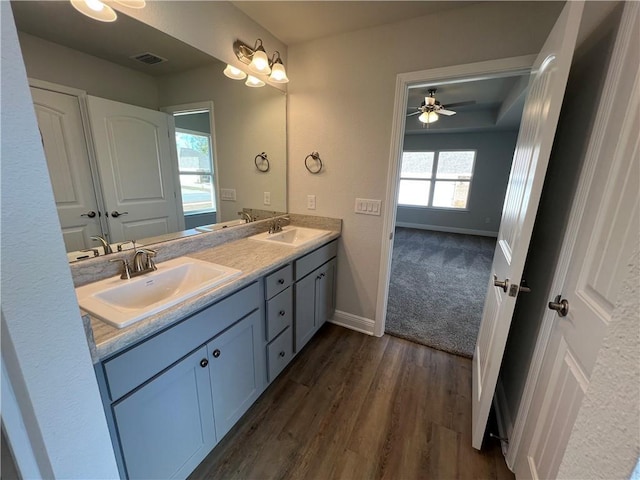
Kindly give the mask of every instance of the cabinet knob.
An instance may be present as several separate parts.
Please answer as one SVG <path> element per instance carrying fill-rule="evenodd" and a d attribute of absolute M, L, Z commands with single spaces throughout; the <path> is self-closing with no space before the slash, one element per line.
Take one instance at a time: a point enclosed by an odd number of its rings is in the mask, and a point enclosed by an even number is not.
<path fill-rule="evenodd" d="M 281 285 L 285 283 L 285 280 L 283 279 L 279 279 L 278 281 L 278 285 L 279 284 Z"/>
<path fill-rule="evenodd" d="M 281 310 L 280 312 L 279 310 L 279 315 L 282 316 L 283 316 L 287 313 L 283 310 Z"/>
<path fill-rule="evenodd" d="M 283 351 L 282 350 L 279 354 L 280 357 L 284 357 L 285 356 L 285 352 Z"/>
<path fill-rule="evenodd" d="M 219 357 L 221 353 L 219 349 L 215 349 L 213 353 L 213 357 L 216 358 L 218 358 Z"/>
<path fill-rule="evenodd" d="M 203 368 L 207 367 L 208 363 L 208 360 L 205 358 L 200 361 L 200 366 Z"/>

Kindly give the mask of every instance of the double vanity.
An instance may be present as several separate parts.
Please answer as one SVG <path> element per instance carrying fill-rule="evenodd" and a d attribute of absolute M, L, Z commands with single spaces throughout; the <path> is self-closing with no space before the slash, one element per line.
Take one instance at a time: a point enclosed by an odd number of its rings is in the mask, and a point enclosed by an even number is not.
<path fill-rule="evenodd" d="M 86 312 L 87 332 L 120 473 L 123 478 L 185 478 L 191 473 L 314 335 L 334 311 L 337 243 L 341 228 L 340 220 L 291 214 L 291 224 L 274 233 L 266 231 L 277 222 L 265 220 L 163 244 L 157 250 L 157 270 L 128 280 L 121 280 L 119 274 L 80 286 L 76 290 L 81 308 Z M 114 263 L 93 261 L 72 268 L 77 285 L 101 272 L 113 272 Z"/>

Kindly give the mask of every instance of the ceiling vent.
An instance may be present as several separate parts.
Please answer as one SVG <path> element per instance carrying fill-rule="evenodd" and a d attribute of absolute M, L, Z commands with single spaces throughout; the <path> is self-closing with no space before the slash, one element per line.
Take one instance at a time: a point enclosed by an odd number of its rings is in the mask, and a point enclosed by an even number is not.
<path fill-rule="evenodd" d="M 142 53 L 138 54 L 129 57 L 135 60 L 148 65 L 154 65 L 160 63 L 167 62 L 168 60 L 159 56 L 149 52 Z"/>

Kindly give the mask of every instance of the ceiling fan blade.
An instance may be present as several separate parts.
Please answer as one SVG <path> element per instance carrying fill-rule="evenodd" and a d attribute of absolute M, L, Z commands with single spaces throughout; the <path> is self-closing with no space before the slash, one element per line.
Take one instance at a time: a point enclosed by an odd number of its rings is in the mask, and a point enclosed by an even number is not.
<path fill-rule="evenodd" d="M 457 112 L 445 109 L 441 109 L 437 110 L 437 113 L 440 114 L 447 116 L 455 115 L 456 113 Z"/>
<path fill-rule="evenodd" d="M 416 112 L 407 114 L 407 118 L 408 117 L 421 114 L 423 112 L 420 111 Z"/>
<path fill-rule="evenodd" d="M 472 101 L 466 101 L 462 102 L 452 103 L 445 105 L 449 108 L 453 108 L 456 107 L 473 105 L 476 104 L 476 101 L 470 100 Z"/>

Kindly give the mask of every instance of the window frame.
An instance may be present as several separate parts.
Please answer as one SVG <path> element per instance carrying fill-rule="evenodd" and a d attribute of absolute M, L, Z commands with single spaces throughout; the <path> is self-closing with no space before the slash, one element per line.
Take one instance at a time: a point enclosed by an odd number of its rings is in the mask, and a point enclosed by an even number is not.
<path fill-rule="evenodd" d="M 181 188 L 182 186 L 180 176 L 183 175 L 200 175 L 198 176 L 206 175 L 211 176 L 211 181 L 214 186 L 215 184 L 215 173 L 212 149 L 213 145 L 212 135 L 210 133 L 202 132 L 184 128 L 176 127 L 175 129 L 175 133 L 183 133 L 205 137 L 208 139 L 209 151 L 209 157 L 210 173 L 182 171 L 180 168 L 180 164 L 178 156 L 176 158 L 178 161 L 177 169 L 178 173 L 178 181 Z M 183 208 L 183 214 L 186 216 L 196 215 L 208 213 L 217 213 L 217 200 L 214 194 L 214 200 L 215 208 L 208 208 L 197 210 L 184 211 L 184 207 Z M 181 200 L 184 206 L 184 202 L 181 197 Z"/>
<path fill-rule="evenodd" d="M 398 186 L 398 206 L 405 208 L 420 209 L 428 209 L 461 212 L 468 212 L 474 177 L 477 157 L 477 149 L 451 149 L 429 150 L 419 149 L 421 150 L 403 150 L 403 156 L 405 152 L 416 153 L 433 153 L 433 157 L 431 177 L 425 178 L 402 177 L 402 163 L 403 159 L 401 156 Z M 454 153 L 457 152 L 473 152 L 473 163 L 469 179 L 438 179 L 436 175 L 440 157 L 440 153 Z M 469 183 L 466 205 L 464 208 L 450 207 L 433 206 L 433 201 L 435 190 L 436 182 L 465 182 Z M 425 182 L 429 182 L 429 192 L 427 205 L 422 205 L 406 204 L 400 203 L 400 185 L 402 180 L 407 180 Z"/>

